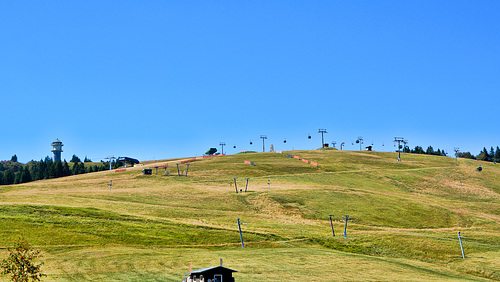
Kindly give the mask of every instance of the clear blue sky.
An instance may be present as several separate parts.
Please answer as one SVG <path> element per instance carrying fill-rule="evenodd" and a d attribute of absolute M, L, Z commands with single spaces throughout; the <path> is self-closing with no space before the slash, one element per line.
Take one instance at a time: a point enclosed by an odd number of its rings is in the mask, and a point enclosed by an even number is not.
<path fill-rule="evenodd" d="M 315 149 L 321 146 L 320 128 L 327 128 L 326 141 L 346 142 L 346 150 L 360 149 L 353 142 L 362 135 L 366 145 L 373 143 L 375 150 L 389 151 L 394 149 L 392 140 L 397 136 L 405 137 L 413 149 L 415 145 L 445 149 L 451 155 L 454 146 L 477 155 L 483 147 L 500 146 L 499 116 L 500 92 L 500 1 L 399 1 L 1 1 L 0 6 L 0 84 L 2 119 L 0 160 L 8 160 L 16 153 L 21 163 L 51 155 L 51 142 L 58 138 L 65 144 L 63 158 L 70 159 L 73 154 L 99 161 L 109 155 L 134 157 L 143 160 L 201 155 L 212 146 L 220 149 L 219 142 L 225 142 L 228 154 L 243 150 L 262 150 L 261 134 L 267 135 L 266 150 L 272 143 L 277 150 Z"/>

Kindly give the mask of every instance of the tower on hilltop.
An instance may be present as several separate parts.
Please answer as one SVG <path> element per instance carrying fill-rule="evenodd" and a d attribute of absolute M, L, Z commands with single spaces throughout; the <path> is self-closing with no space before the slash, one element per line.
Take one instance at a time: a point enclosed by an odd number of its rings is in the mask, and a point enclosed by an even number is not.
<path fill-rule="evenodd" d="M 62 147 L 63 146 L 62 142 L 58 139 L 57 139 L 50 145 L 54 148 L 52 149 L 53 155 L 53 161 L 60 161 L 61 159 L 61 152 L 63 152 Z"/>

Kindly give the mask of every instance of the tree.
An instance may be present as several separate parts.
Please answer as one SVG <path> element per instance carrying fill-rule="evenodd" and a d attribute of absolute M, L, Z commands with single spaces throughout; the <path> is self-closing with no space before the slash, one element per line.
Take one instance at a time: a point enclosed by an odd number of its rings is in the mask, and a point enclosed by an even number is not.
<path fill-rule="evenodd" d="M 20 179 L 20 183 L 25 183 L 30 182 L 32 181 L 32 177 L 28 167 L 26 167 L 21 175 Z"/>
<path fill-rule="evenodd" d="M 54 162 L 54 178 L 58 178 L 63 176 L 63 168 L 62 164 L 60 160 L 58 160 Z"/>
<path fill-rule="evenodd" d="M 425 153 L 429 155 L 433 155 L 435 153 L 433 147 L 431 146 L 429 146 L 426 151 Z"/>
<path fill-rule="evenodd" d="M 494 161 L 498 163 L 499 161 L 500 163 L 500 149 L 497 145 L 494 157 Z"/>
<path fill-rule="evenodd" d="M 63 172 L 63 176 L 69 176 L 71 175 L 71 171 L 67 162 L 65 160 L 62 166 L 63 168 L 62 174 Z"/>
<path fill-rule="evenodd" d="M 88 158 L 87 157 L 86 155 L 84 161 L 85 162 L 92 162 L 92 160 Z"/>
<path fill-rule="evenodd" d="M 418 146 L 414 146 L 416 147 L 411 151 L 411 153 L 420 154 L 425 154 L 425 153 L 422 147 Z"/>
<path fill-rule="evenodd" d="M 46 276 L 41 271 L 41 267 L 43 263 L 37 264 L 34 262 L 40 255 L 40 250 L 34 248 L 21 236 L 14 244 L 14 248 L 9 250 L 9 256 L 0 262 L 0 266 L 3 270 L 2 273 L 10 276 L 11 281 L 21 282 L 36 281 L 40 281 L 41 277 Z"/>
<path fill-rule="evenodd" d="M 75 155 L 73 155 L 71 160 L 69 161 L 75 163 L 81 162 L 81 160 Z"/>
<path fill-rule="evenodd" d="M 3 181 L 3 174 L 4 174 L 1 170 L 0 173 L 0 185 L 5 185 Z"/>
<path fill-rule="evenodd" d="M 11 159 L 12 162 L 18 162 L 18 158 L 16 154 L 14 154 Z"/>
<path fill-rule="evenodd" d="M 483 149 L 477 157 L 478 160 L 487 161 L 491 161 L 491 158 L 489 154 L 488 153 L 487 149 L 484 147 Z"/>
<path fill-rule="evenodd" d="M 9 185 L 14 183 L 15 177 L 14 173 L 9 169 L 4 172 L 3 179 L 4 185 Z"/>

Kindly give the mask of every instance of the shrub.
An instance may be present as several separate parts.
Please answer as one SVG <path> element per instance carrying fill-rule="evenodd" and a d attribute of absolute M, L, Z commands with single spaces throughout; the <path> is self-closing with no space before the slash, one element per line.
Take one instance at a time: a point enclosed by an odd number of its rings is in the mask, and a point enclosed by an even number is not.
<path fill-rule="evenodd" d="M 40 250 L 33 248 L 22 236 L 14 244 L 14 248 L 9 250 L 10 252 L 7 258 L 0 262 L 0 267 L 3 268 L 2 274 L 10 275 L 11 281 L 21 282 L 34 281 L 40 281 L 41 277 L 46 275 L 41 273 L 40 269 L 43 263 L 36 265 L 34 262 L 36 258 L 40 256 Z"/>

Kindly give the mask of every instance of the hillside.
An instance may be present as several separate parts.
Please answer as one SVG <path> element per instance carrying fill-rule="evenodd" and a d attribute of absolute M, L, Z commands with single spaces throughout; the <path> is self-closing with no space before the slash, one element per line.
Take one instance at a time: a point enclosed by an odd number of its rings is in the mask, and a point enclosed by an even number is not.
<path fill-rule="evenodd" d="M 500 165 L 460 159 L 457 167 L 453 158 L 424 155 L 402 154 L 402 162 L 397 162 L 397 153 L 320 150 L 276 153 L 248 153 L 197 159 L 190 162 L 188 176 L 177 176 L 176 160 L 155 161 L 119 172 L 107 171 L 0 187 L 0 258 L 7 256 L 6 248 L 22 234 L 32 243 L 43 250 L 45 281 L 123 280 L 128 281 L 180 281 L 192 262 L 194 269 L 218 265 L 221 257 L 225 266 L 237 270 L 236 281 L 272 280 L 310 281 L 314 279 L 331 280 L 500 280 Z M 462 259 L 457 236 L 458 231 L 465 235 L 464 244 L 466 259 Z M 241 248 L 237 219 L 249 224 L 242 226 L 245 249 Z M 347 237 L 343 237 L 344 215 L 348 215 Z M 153 168 L 153 176 L 141 175 L 142 168 Z M 168 164 L 169 176 L 161 166 L 156 176 L 154 167 Z M 333 237 L 328 215 L 334 215 L 333 224 L 336 236 Z M 234 178 L 242 191 L 236 194 Z M 180 170 L 185 171 L 188 164 L 180 164 Z M 317 167 L 300 159 L 317 162 Z M 245 194 L 246 177 L 250 183 Z M 480 172 L 475 170 L 480 164 L 484 169 Z"/>

